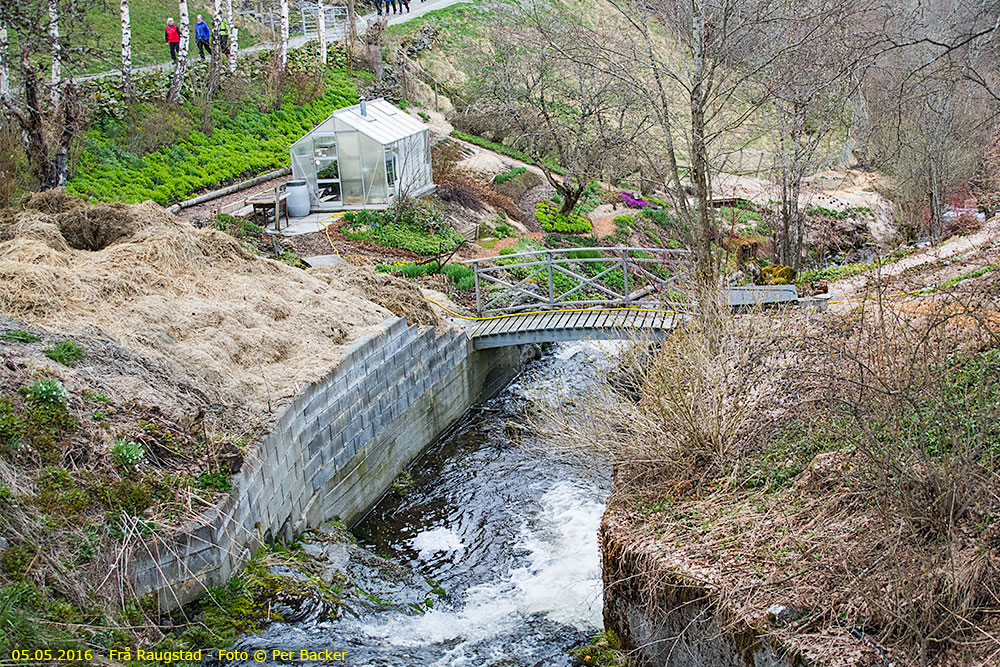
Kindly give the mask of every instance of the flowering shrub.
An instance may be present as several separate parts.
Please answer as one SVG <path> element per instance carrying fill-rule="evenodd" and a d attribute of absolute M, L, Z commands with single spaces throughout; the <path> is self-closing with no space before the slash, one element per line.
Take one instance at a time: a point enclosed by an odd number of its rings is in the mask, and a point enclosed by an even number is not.
<path fill-rule="evenodd" d="M 643 199 L 634 197 L 630 192 L 622 191 L 620 194 L 626 206 L 633 208 L 642 208 L 651 206 L 651 204 Z"/>

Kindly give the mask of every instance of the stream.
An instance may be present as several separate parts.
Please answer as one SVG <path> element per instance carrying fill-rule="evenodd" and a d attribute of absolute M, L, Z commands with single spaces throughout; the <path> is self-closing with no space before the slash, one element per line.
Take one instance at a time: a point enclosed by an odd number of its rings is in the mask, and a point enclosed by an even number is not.
<path fill-rule="evenodd" d="M 344 665 L 518 666 L 579 664 L 566 651 L 584 644 L 602 628 L 602 596 L 598 529 L 610 483 L 610 465 L 590 466 L 541 454 L 540 434 L 526 427 L 525 408 L 534 398 L 576 401 L 595 381 L 595 375 L 612 362 L 616 345 L 593 343 L 558 344 L 496 397 L 468 413 L 459 424 L 425 451 L 410 469 L 405 489 L 387 494 L 352 531 L 366 553 L 395 562 L 423 584 L 412 599 L 432 598 L 432 608 L 417 612 L 402 605 L 356 610 L 331 620 L 271 624 L 262 633 L 245 637 L 236 645 L 242 649 L 329 650 L 346 651 Z M 365 580 L 368 593 L 392 599 L 373 573 L 355 568 L 350 578 Z"/>

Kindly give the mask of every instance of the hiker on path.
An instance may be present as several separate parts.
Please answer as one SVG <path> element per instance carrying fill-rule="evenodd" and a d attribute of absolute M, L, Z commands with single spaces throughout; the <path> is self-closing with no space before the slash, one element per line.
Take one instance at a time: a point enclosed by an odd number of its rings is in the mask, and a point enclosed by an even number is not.
<path fill-rule="evenodd" d="M 389 13 L 390 6 L 393 14 L 399 13 L 397 11 L 396 0 L 385 0 L 386 8 L 386 13 Z"/>
<path fill-rule="evenodd" d="M 405 5 L 406 11 L 408 14 L 410 11 L 409 1 L 407 0 L 399 0 L 400 12 L 401 13 L 402 13 L 402 9 Z"/>
<path fill-rule="evenodd" d="M 179 31 L 172 18 L 166 18 L 165 39 L 168 45 L 172 61 L 176 63 L 179 50 L 180 36 Z"/>
<path fill-rule="evenodd" d="M 220 41 L 221 53 L 229 55 L 229 25 L 226 19 L 223 17 L 221 21 L 218 35 Z"/>
<path fill-rule="evenodd" d="M 197 21 L 195 27 L 195 39 L 198 47 L 200 59 L 204 61 L 206 52 L 211 54 L 210 43 L 209 45 L 210 35 L 210 31 L 207 23 L 203 20 L 202 15 L 197 15 Z"/>
<path fill-rule="evenodd" d="M 383 11 L 382 10 L 383 0 L 375 0 L 377 11 L 378 16 L 382 16 Z M 387 7 L 387 11 L 388 13 L 388 9 Z"/>

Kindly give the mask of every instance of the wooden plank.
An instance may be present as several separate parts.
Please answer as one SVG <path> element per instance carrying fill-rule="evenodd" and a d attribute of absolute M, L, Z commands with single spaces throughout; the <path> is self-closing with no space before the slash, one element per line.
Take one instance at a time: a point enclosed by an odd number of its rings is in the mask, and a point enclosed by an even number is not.
<path fill-rule="evenodd" d="M 552 328 L 552 323 L 556 318 L 558 314 L 553 312 L 546 315 L 545 317 L 539 325 L 541 329 L 548 329 Z"/>
<path fill-rule="evenodd" d="M 499 319 L 489 320 L 483 323 L 483 326 L 479 333 L 480 336 L 485 335 L 489 335 L 501 328 L 505 318 L 497 318 Z"/>

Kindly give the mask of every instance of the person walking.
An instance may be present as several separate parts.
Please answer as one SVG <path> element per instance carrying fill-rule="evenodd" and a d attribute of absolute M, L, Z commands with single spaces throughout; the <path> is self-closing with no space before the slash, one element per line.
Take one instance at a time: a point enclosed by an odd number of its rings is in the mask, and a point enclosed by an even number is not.
<path fill-rule="evenodd" d="M 218 34 L 220 42 L 221 53 L 229 56 L 229 37 L 230 35 L 229 24 L 224 16 L 221 21 Z"/>
<path fill-rule="evenodd" d="M 165 39 L 168 46 L 172 61 L 176 63 L 179 50 L 180 36 L 178 27 L 174 23 L 173 18 L 166 18 Z"/>
<path fill-rule="evenodd" d="M 207 23 L 203 20 L 202 15 L 197 15 L 197 21 L 195 27 L 195 39 L 198 47 L 200 59 L 204 61 L 206 52 L 211 54 L 210 43 L 210 31 Z"/>
<path fill-rule="evenodd" d="M 383 0 L 375 0 L 375 2 L 377 10 L 377 14 L 378 16 L 382 16 L 383 10 Z"/>
<path fill-rule="evenodd" d="M 409 1 L 407 0 L 398 0 L 400 8 L 400 13 L 402 13 L 402 9 L 405 5 L 406 11 L 408 14 L 410 11 Z"/>
<path fill-rule="evenodd" d="M 390 6 L 393 14 L 399 13 L 397 11 L 396 0 L 385 0 L 386 6 L 386 13 L 389 13 Z"/>

